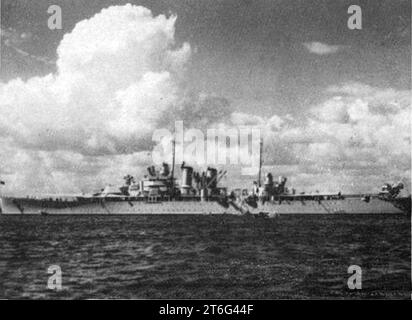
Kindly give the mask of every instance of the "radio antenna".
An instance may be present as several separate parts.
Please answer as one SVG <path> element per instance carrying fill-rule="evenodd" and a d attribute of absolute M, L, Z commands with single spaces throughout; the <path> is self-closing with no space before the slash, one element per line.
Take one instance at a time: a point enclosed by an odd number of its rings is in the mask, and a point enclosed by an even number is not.
<path fill-rule="evenodd" d="M 175 160 L 175 143 L 176 145 L 175 137 L 173 137 L 172 144 L 172 165 L 171 176 L 172 194 L 173 197 L 174 193 L 174 187 L 175 189 L 174 182 L 174 178 Z"/>
<path fill-rule="evenodd" d="M 260 143 L 259 160 L 259 164 L 258 181 L 258 186 L 261 187 L 261 172 L 263 160 L 262 159 L 263 142 L 263 138 L 261 136 Z"/>

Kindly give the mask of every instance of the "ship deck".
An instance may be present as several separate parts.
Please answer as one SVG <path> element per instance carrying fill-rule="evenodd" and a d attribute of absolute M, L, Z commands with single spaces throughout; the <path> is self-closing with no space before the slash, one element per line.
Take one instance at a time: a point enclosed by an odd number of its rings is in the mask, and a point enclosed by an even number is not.
<path fill-rule="evenodd" d="M 237 215 L 249 213 L 254 214 L 266 213 L 271 214 L 342 214 L 346 213 L 353 214 L 363 214 L 403 213 L 401 209 L 395 206 L 393 202 L 372 197 L 368 203 L 359 198 L 349 198 L 322 200 L 290 200 L 258 202 L 253 206 L 243 201 L 203 201 L 193 200 L 177 201 L 173 200 L 152 202 L 133 200 L 120 200 L 98 199 L 62 201 L 41 200 L 37 199 L 2 197 L 1 205 L 3 214 L 127 214 L 233 214 Z"/>

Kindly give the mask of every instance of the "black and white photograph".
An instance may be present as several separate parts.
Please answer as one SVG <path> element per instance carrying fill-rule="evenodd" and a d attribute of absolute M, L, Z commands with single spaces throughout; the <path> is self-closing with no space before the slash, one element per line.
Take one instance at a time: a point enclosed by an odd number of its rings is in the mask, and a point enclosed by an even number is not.
<path fill-rule="evenodd" d="M 1 23 L 0 62 L 0 300 L 159 300 L 154 316 L 193 318 L 200 315 L 241 317 L 254 316 L 260 300 L 411 300 L 411 0 L 53 0 L 0 0 Z M 214 304 L 191 305 L 191 301 L 213 300 Z"/>

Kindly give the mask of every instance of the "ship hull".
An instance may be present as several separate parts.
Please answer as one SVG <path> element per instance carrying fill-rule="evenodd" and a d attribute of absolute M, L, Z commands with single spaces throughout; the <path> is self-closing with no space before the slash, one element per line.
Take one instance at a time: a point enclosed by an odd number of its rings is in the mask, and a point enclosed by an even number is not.
<path fill-rule="evenodd" d="M 238 214 L 240 212 L 229 206 L 221 204 L 216 201 L 159 201 L 155 202 L 137 201 L 115 201 L 103 199 L 94 199 L 78 201 L 63 201 L 59 202 L 46 200 L 37 200 L 21 198 L 2 197 L 2 214 L 41 214 L 45 215 L 50 214 L 223 214 L 227 213 Z"/>
<path fill-rule="evenodd" d="M 59 200 L 45 199 L 41 200 L 37 199 L 8 197 L 1 197 L 1 213 L 6 214 L 40 214 L 44 215 L 53 214 L 233 214 L 237 215 L 246 214 L 267 214 L 271 216 L 281 214 L 373 214 L 401 213 L 405 211 L 396 206 L 392 202 L 377 198 L 372 199 L 368 202 L 363 201 L 359 198 L 349 198 L 334 200 L 318 200 L 268 201 L 263 203 L 259 201 L 253 205 L 248 204 L 243 201 L 229 201 L 225 202 L 217 201 L 160 201 L 150 203 L 146 201 L 94 199 L 70 200 Z"/>

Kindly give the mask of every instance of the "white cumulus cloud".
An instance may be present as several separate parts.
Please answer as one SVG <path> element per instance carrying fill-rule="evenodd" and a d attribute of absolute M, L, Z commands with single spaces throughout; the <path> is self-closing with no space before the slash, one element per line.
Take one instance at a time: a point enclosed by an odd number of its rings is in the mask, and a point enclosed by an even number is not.
<path fill-rule="evenodd" d="M 0 174 L 7 183 L 7 190 L 30 193 L 37 191 L 54 192 L 81 192 L 86 188 L 121 179 L 122 175 L 128 173 L 134 174 L 151 161 L 149 154 L 153 147 L 152 135 L 155 130 L 161 128 L 174 129 L 174 120 L 183 120 L 186 126 L 205 128 L 210 122 L 223 121 L 231 115 L 231 109 L 226 99 L 203 94 L 199 96 L 187 96 L 180 82 L 191 54 L 191 49 L 188 43 L 179 44 L 175 43 L 175 28 L 176 16 L 153 15 L 149 9 L 128 4 L 124 6 L 114 6 L 104 9 L 89 19 L 78 22 L 72 31 L 64 36 L 57 49 L 56 73 L 40 77 L 34 77 L 24 81 L 18 78 L 5 83 L 0 83 Z"/>
<path fill-rule="evenodd" d="M 174 32 L 175 16 L 168 17 L 161 15 L 154 17 L 149 9 L 130 5 L 107 8 L 89 19 L 79 22 L 70 33 L 65 35 L 58 48 L 57 73 L 30 79 L 26 82 L 16 79 L 4 84 L 0 84 L 0 135 L 11 137 L 15 143 L 24 147 L 41 150 L 70 150 L 85 154 L 107 154 L 128 153 L 147 148 L 150 143 L 152 132 L 157 126 L 163 113 L 176 104 L 178 99 L 178 77 L 190 55 L 190 46 L 186 43 L 179 47 L 174 42 Z"/>
<path fill-rule="evenodd" d="M 265 172 L 270 171 L 276 174 L 290 176 L 290 184 L 299 190 L 310 191 L 335 192 L 339 190 L 346 192 L 377 192 L 380 185 L 386 182 L 403 181 L 410 193 L 410 179 L 411 155 L 410 91 L 404 91 L 391 88 L 379 88 L 354 82 L 330 87 L 325 90 L 326 95 L 332 95 L 319 104 L 310 107 L 301 120 L 287 116 L 275 115 L 269 118 L 265 118 L 250 114 L 234 113 L 231 119 L 234 124 L 241 125 L 248 124 L 258 126 L 262 129 L 262 135 L 264 139 L 264 160 Z"/>

